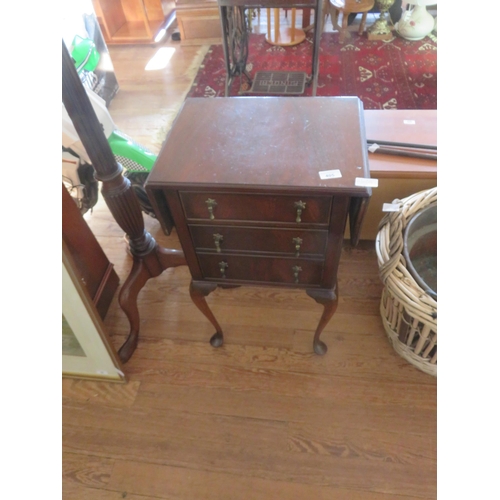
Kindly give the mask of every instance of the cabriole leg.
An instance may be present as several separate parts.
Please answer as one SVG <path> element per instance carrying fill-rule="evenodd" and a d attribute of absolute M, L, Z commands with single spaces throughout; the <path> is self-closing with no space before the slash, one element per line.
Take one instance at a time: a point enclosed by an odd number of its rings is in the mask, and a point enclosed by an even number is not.
<path fill-rule="evenodd" d="M 200 281 L 191 281 L 189 290 L 192 301 L 196 306 L 211 323 L 217 331 L 210 339 L 210 344 L 214 347 L 220 347 L 223 343 L 223 334 L 221 328 L 209 307 L 205 299 L 211 292 L 216 289 L 218 284 Z"/>
<path fill-rule="evenodd" d="M 338 297 L 336 293 L 336 287 L 330 290 L 320 289 L 309 289 L 305 292 L 318 303 L 324 306 L 324 309 L 316 330 L 313 341 L 313 348 L 315 353 L 319 355 L 324 355 L 328 349 L 327 345 L 319 339 L 320 336 L 323 330 L 330 320 L 337 308 L 338 304 Z"/>

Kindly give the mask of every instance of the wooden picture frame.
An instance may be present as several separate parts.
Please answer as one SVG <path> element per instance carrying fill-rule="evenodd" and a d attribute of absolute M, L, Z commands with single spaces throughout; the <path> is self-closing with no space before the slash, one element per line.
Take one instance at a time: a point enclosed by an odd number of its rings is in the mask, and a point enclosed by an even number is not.
<path fill-rule="evenodd" d="M 107 334 L 102 320 L 86 289 L 81 282 L 68 249 L 63 240 L 62 265 L 62 315 L 63 319 L 62 332 L 62 376 L 67 377 L 119 382 L 126 382 L 126 377 L 122 370 L 121 362 Z"/>

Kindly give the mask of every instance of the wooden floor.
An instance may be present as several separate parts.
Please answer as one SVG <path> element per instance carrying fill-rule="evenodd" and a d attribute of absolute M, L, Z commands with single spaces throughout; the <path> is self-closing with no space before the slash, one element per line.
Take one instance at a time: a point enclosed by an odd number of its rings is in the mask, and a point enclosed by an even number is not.
<path fill-rule="evenodd" d="M 190 301 L 188 290 L 190 277 L 186 267 L 171 269 L 147 284 L 140 294 L 141 336 L 137 350 L 125 367 L 129 380 L 126 385 L 63 379 L 63 496 L 64 500 L 153 499 L 211 500 L 284 499 L 401 500 L 436 498 L 436 379 L 417 370 L 394 352 L 386 337 L 378 311 L 381 289 L 373 242 L 362 242 L 357 250 L 345 245 L 339 272 L 340 303 L 337 312 L 321 336 L 330 349 L 323 358 L 312 353 L 312 338 L 322 307 L 300 291 L 248 287 L 215 291 L 207 299 L 225 332 L 225 346 L 215 350 L 207 343 L 214 329 Z M 171 119 L 184 99 L 206 47 L 186 46 L 168 41 L 161 46 L 176 48 L 169 65 L 162 71 L 144 72 L 146 63 L 160 47 L 109 47 L 121 89 L 109 107 L 117 125 L 134 139 L 158 151 Z M 132 264 L 122 234 L 102 199 L 86 219 L 124 283 Z M 115 298 L 104 324 L 117 348 L 128 334 L 128 323 Z M 180 248 L 176 234 L 166 237 L 155 220 L 145 216 L 146 227 L 162 246 Z"/>

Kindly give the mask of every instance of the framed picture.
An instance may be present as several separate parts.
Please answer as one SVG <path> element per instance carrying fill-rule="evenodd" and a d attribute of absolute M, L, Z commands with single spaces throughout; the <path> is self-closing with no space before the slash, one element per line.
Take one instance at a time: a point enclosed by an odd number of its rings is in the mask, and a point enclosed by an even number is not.
<path fill-rule="evenodd" d="M 101 318 L 86 289 L 80 281 L 75 269 L 72 258 L 64 242 L 63 243 L 62 276 L 62 375 L 68 377 L 85 378 L 121 382 L 126 382 L 126 378 L 123 372 L 120 360 L 107 335 Z"/>

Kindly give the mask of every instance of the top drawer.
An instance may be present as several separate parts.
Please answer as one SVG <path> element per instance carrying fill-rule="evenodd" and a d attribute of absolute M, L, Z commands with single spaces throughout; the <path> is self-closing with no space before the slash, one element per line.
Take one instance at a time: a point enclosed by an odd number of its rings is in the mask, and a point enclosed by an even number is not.
<path fill-rule="evenodd" d="M 203 192 L 204 193 L 184 191 L 179 193 L 187 220 L 222 221 L 276 222 L 288 223 L 329 225 L 329 222 L 332 196 L 271 195 L 247 194 L 234 194 Z"/>

